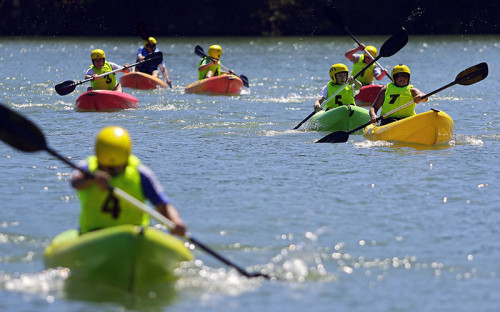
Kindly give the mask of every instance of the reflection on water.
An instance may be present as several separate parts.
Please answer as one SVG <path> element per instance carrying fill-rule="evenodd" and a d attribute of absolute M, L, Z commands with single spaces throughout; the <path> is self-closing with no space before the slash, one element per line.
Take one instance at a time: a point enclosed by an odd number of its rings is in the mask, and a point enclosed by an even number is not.
<path fill-rule="evenodd" d="M 133 293 L 128 291 L 111 288 L 103 285 L 90 284 L 80 281 L 73 281 L 69 278 L 65 283 L 61 294 L 63 298 L 74 300 L 80 300 L 99 303 L 115 303 L 127 309 L 134 310 L 139 308 L 143 311 L 156 311 L 175 302 L 178 297 L 178 293 L 174 283 L 164 283 L 156 285 L 151 285 L 147 288 L 135 289 Z"/>

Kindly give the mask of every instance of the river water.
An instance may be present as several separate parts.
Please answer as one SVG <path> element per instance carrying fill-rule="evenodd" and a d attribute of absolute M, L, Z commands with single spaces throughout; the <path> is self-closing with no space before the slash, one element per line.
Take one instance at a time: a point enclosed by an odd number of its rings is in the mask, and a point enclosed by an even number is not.
<path fill-rule="evenodd" d="M 145 91 L 124 89 L 140 99 L 139 109 L 110 113 L 80 113 L 73 110 L 76 98 L 89 84 L 79 85 L 72 94 L 57 96 L 53 86 L 66 80 L 81 81 L 90 63 L 89 54 L 94 48 L 104 48 L 108 60 L 121 64 L 134 62 L 140 38 L 0 38 L 0 101 L 34 121 L 44 131 L 49 146 L 75 162 L 92 153 L 95 135 L 102 126 L 121 125 L 130 131 L 134 141 L 134 153 L 156 172 L 194 237 L 248 270 L 266 270 L 281 280 L 246 279 L 202 251 L 196 250 L 197 263 L 187 263 L 179 269 L 180 280 L 166 293 L 130 294 L 96 293 L 95 287 L 84 287 L 75 293 L 66 289 L 67 270 L 44 269 L 42 252 L 56 234 L 78 225 L 79 201 L 69 183 L 70 168 L 45 152 L 26 155 L 0 143 L 0 203 L 0 311 L 277 311 L 496 311 L 500 309 L 500 258 L 499 223 L 500 113 L 498 96 L 500 37 L 411 37 L 408 44 L 396 55 L 378 60 L 386 69 L 403 62 L 411 68 L 413 85 L 428 93 L 453 81 L 459 72 L 480 62 L 487 62 L 491 73 L 485 80 L 470 86 L 455 85 L 431 97 L 429 102 L 417 105 L 417 113 L 434 108 L 448 112 L 456 124 L 452 142 L 438 147 L 408 146 L 366 141 L 359 135 L 352 135 L 346 144 L 313 144 L 326 133 L 291 129 L 309 114 L 322 86 L 327 83 L 329 66 L 337 62 L 349 63 L 342 54 L 355 45 L 350 37 L 300 38 L 157 38 L 174 85 L 172 89 Z M 220 44 L 223 48 L 222 63 L 249 78 L 250 86 L 240 97 L 185 95 L 184 87 L 197 79 L 198 58 L 193 52 L 197 43 L 207 51 L 209 44 Z M 380 47 L 389 36 L 359 38 L 362 42 Z"/>

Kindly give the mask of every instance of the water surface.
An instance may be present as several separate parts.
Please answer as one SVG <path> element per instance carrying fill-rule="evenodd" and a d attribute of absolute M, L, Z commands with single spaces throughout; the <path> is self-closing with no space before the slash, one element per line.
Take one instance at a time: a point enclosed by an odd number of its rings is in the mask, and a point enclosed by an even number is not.
<path fill-rule="evenodd" d="M 172 89 L 145 91 L 125 89 L 140 100 L 139 109 L 112 113 L 75 113 L 74 102 L 88 85 L 79 85 L 72 94 L 57 96 L 53 86 L 66 80 L 83 81 L 91 49 L 104 48 L 108 60 L 121 64 L 134 62 L 140 38 L 4 38 L 0 40 L 0 101 L 31 119 L 45 132 L 49 146 L 76 162 L 92 153 L 95 135 L 102 126 L 119 125 L 128 129 L 134 139 L 134 153 L 155 171 L 195 237 L 248 270 L 265 270 L 285 281 L 247 280 L 201 251 L 194 251 L 198 261 L 180 267 L 178 282 L 163 292 L 135 295 L 96 290 L 87 286 L 75 292 L 67 291 L 66 270 L 46 270 L 43 265 L 43 251 L 55 235 L 78 224 L 79 202 L 69 184 L 70 168 L 47 153 L 23 154 L 1 143 L 0 148 L 0 171 L 3 177 L 0 190 L 0 310 L 11 311 L 222 311 L 286 310 L 296 311 L 494 311 L 499 309 L 500 244 L 498 240 L 499 206 L 499 143 L 498 58 L 500 37 L 410 37 L 409 43 L 393 57 L 379 59 L 386 69 L 403 62 L 411 68 L 413 84 L 426 93 L 452 82 L 460 71 L 481 62 L 489 63 L 490 77 L 472 86 L 454 86 L 431 97 L 429 102 L 417 105 L 417 113 L 434 108 L 447 112 L 455 121 L 455 132 L 451 143 L 436 147 L 409 146 L 363 140 L 362 136 L 354 135 L 344 144 L 313 144 L 326 133 L 290 130 L 310 113 L 322 86 L 328 82 L 328 68 L 335 63 L 349 63 L 343 54 L 355 44 L 350 37 L 295 38 L 157 38 L 174 85 Z M 213 43 L 223 46 L 222 63 L 249 78 L 251 88 L 238 97 L 184 95 L 184 87 L 197 78 L 198 57 L 193 52 L 197 43 L 206 49 Z M 362 42 L 380 47 L 387 37 L 359 37 Z"/>

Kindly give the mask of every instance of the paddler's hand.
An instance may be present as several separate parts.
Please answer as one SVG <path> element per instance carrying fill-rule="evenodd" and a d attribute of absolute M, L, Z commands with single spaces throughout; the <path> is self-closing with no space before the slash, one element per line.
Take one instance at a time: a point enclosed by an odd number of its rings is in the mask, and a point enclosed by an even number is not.
<path fill-rule="evenodd" d="M 381 73 L 378 77 L 376 77 L 377 80 L 381 80 L 384 76 L 388 75 L 388 71 L 385 69 L 383 69 Z"/>
<path fill-rule="evenodd" d="M 234 70 L 230 70 L 229 72 L 230 74 L 235 75 L 235 74 Z"/>
<path fill-rule="evenodd" d="M 360 43 L 358 47 L 358 51 L 363 51 L 366 47 L 364 44 Z"/>
<path fill-rule="evenodd" d="M 320 97 L 315 101 L 314 106 L 315 113 L 316 112 L 321 111 L 322 109 L 321 105 L 325 99 L 326 98 Z"/>
<path fill-rule="evenodd" d="M 174 227 L 171 231 L 172 234 L 177 235 L 182 237 L 186 235 L 186 233 L 187 229 L 185 224 L 181 222 L 177 222 L 176 224 L 175 222 L 175 229 Z"/>
<path fill-rule="evenodd" d="M 107 173 L 101 170 L 96 170 L 93 175 L 93 179 L 97 186 L 103 191 L 107 190 L 108 188 L 109 182 L 111 178 L 111 176 Z"/>
<path fill-rule="evenodd" d="M 125 65 L 124 63 L 124 70 L 123 68 L 122 72 L 127 73 L 131 72 L 130 71 L 130 64 L 126 63 Z"/>
<path fill-rule="evenodd" d="M 377 121 L 377 116 L 375 115 L 370 115 L 370 123 L 376 123 Z"/>
<path fill-rule="evenodd" d="M 426 98 L 422 99 L 423 96 L 425 96 L 425 94 L 420 94 L 414 97 L 414 102 L 418 104 L 418 103 L 422 102 L 421 101 L 425 103 L 426 102 L 428 101 L 428 98 Z"/>

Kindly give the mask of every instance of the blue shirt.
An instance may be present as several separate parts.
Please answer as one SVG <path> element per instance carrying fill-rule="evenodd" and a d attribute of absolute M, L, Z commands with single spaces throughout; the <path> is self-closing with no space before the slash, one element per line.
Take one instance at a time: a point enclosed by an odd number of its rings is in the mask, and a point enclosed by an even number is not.
<path fill-rule="evenodd" d="M 156 66 L 150 62 L 146 63 L 137 65 L 137 71 L 143 72 L 145 73 L 152 74 L 153 71 L 157 69 L 158 66 Z M 141 49 L 140 47 L 137 53 L 137 57 L 136 62 L 140 61 L 139 60 L 139 56 L 143 56 L 145 57 L 149 54 L 146 48 L 142 47 Z M 162 61 L 163 62 L 158 65 L 165 67 L 165 63 Z M 160 52 L 160 51 L 157 47 L 154 52 Z"/>

